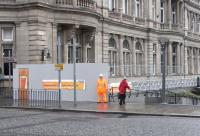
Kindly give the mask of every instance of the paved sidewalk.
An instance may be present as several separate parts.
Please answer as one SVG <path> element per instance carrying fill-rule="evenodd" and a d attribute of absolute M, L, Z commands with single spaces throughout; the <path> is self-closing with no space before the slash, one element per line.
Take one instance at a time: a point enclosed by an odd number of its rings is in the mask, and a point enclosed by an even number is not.
<path fill-rule="evenodd" d="M 39 108 L 27 107 L 23 107 L 11 106 L 5 107 L 7 106 L 1 106 L 1 108 L 14 108 L 31 109 L 44 110 L 59 111 L 63 111 L 82 112 L 103 113 L 112 114 L 119 114 L 136 115 L 140 115 L 159 116 L 165 116 L 184 117 L 196 117 L 200 118 L 200 108 L 199 106 L 181 105 L 174 105 L 162 104 L 146 105 L 143 103 L 127 103 L 126 105 L 120 106 L 119 105 L 117 102 L 113 103 L 99 103 L 99 104 L 92 102 L 78 102 L 76 107 L 74 107 L 73 102 L 62 102 L 62 107 L 60 108 L 56 107 L 52 108 L 46 108 L 46 109 L 38 107 Z"/>
<path fill-rule="evenodd" d="M 183 116 L 194 117 L 200 117 L 200 107 L 198 106 L 182 105 L 178 105 L 160 104 L 148 105 L 141 103 L 128 103 L 125 105 L 121 106 L 117 103 L 107 103 L 109 104 L 103 103 L 98 103 L 100 104 L 87 102 L 82 103 L 78 103 L 77 107 L 75 107 L 74 108 L 73 103 L 69 102 L 67 103 L 63 103 L 62 108 L 63 109 L 74 111 L 82 111 L 93 112 L 112 113 L 120 113 L 136 115 L 145 115 L 164 116 L 180 116 L 185 117 Z"/>

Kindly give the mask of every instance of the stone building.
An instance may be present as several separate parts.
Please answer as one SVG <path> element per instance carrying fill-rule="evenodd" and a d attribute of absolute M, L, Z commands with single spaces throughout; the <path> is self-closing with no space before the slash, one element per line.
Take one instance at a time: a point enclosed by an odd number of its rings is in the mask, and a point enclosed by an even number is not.
<path fill-rule="evenodd" d="M 73 63 L 73 45 L 76 45 L 76 63 L 108 63 L 110 66 L 110 74 L 111 80 L 115 81 L 119 80 L 121 76 L 126 76 L 134 80 L 141 80 L 151 78 L 161 78 L 161 67 L 164 54 L 161 45 L 159 41 L 159 37 L 169 38 L 169 42 L 166 46 L 166 72 L 169 78 L 195 77 L 200 74 L 200 0 L 0 0 L 0 46 L 1 50 L 0 63 L 5 76 L 9 75 L 8 67 L 13 67 L 14 63 L 9 65 L 9 60 L 18 64 L 36 64 L 57 63 L 58 59 L 58 45 L 62 46 L 60 55 L 62 63 Z M 8 59 L 9 55 L 13 59 Z"/>

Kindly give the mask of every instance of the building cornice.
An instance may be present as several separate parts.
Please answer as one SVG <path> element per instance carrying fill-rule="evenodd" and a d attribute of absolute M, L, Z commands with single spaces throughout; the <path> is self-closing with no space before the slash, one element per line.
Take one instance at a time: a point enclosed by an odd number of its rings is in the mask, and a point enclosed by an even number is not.
<path fill-rule="evenodd" d="M 59 7 L 55 5 L 52 5 L 41 2 L 28 2 L 30 3 L 20 4 L 14 4 L 10 5 L 4 4 L 0 4 L 0 11 L 3 10 L 9 10 L 20 11 L 34 9 L 41 9 L 53 12 L 66 11 L 70 13 L 71 12 L 88 15 L 98 18 L 100 18 L 102 15 L 98 13 L 94 10 L 89 8 L 79 7 L 76 8 L 72 7 Z"/>
<path fill-rule="evenodd" d="M 184 2 L 190 6 L 199 10 L 200 10 L 200 5 L 197 4 L 188 0 L 184 0 Z"/>

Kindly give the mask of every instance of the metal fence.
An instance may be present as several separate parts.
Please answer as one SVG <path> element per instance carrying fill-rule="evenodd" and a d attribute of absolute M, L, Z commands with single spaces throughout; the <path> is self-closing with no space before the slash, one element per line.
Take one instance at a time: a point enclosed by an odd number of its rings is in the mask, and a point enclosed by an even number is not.
<path fill-rule="evenodd" d="M 32 89 L 28 90 L 10 89 L 12 90 L 7 89 L 3 88 L 5 89 L 0 89 L 0 106 L 5 106 L 22 107 L 40 108 L 52 108 L 59 107 L 58 91 L 54 91 L 38 90 L 34 90 Z"/>
<path fill-rule="evenodd" d="M 189 105 L 198 105 L 199 107 L 200 103 L 200 98 L 192 96 L 184 96 L 184 95 L 173 92 L 168 91 L 166 95 L 165 102 L 166 100 L 166 103 L 170 104 L 174 104 Z"/>

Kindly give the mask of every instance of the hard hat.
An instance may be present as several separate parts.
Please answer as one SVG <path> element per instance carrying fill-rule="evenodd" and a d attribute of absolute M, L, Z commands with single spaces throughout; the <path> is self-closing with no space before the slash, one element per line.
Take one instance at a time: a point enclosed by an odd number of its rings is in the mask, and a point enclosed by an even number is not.
<path fill-rule="evenodd" d="M 103 74 L 100 74 L 99 77 L 103 77 Z"/>

